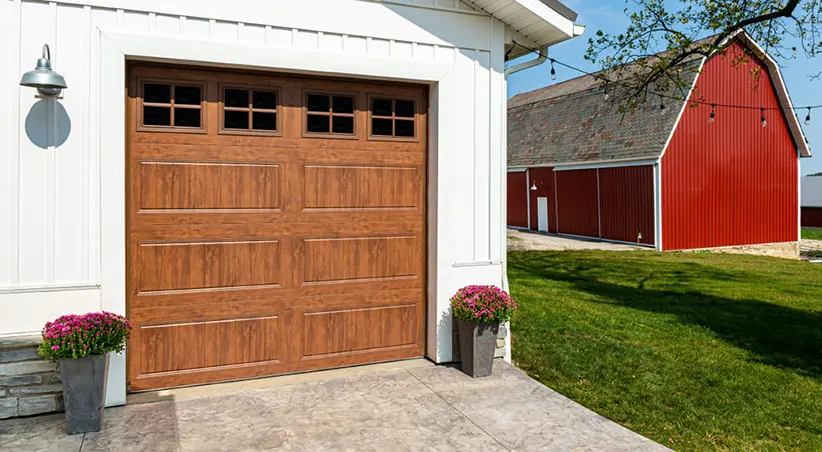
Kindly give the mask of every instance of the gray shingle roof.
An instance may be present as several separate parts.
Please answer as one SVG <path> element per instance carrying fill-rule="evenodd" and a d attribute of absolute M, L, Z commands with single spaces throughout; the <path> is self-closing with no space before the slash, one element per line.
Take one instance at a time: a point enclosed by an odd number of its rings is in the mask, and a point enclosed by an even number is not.
<path fill-rule="evenodd" d="M 664 99 L 651 95 L 645 104 L 632 111 L 624 113 L 619 110 L 618 96 L 612 95 L 606 101 L 601 82 L 590 74 L 513 97 L 508 101 L 508 166 L 550 165 L 635 159 L 652 159 L 660 156 L 675 124 L 684 101 Z M 682 75 L 685 86 L 690 86 L 697 75 L 698 64 L 694 61 Z M 665 103 L 666 109 L 659 108 L 661 103 Z"/>

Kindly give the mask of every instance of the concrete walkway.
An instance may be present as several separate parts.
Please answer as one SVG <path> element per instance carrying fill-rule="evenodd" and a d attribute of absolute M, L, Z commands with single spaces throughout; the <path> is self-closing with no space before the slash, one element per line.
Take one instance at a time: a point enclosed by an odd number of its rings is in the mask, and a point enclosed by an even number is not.
<path fill-rule="evenodd" d="M 305 377 L 284 377 L 142 395 L 131 399 L 128 406 L 106 410 L 104 430 L 100 433 L 67 436 L 62 414 L 0 422 L 0 449 L 12 451 L 245 451 L 270 450 L 293 451 L 609 451 L 661 451 L 666 449 L 586 409 L 533 380 L 517 369 L 502 362 L 497 363 L 493 377 L 473 380 L 454 368 L 438 366 L 419 360 L 373 370 L 359 368 L 330 378 L 309 374 Z M 133 403 L 151 399 L 162 400 L 149 403 Z"/>

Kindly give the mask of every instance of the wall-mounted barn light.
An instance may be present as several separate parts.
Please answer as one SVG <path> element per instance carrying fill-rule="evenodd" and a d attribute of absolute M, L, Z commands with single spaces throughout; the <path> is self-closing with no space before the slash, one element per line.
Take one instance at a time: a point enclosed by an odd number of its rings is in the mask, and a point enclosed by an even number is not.
<path fill-rule="evenodd" d="M 42 57 L 38 59 L 34 70 L 26 72 L 19 83 L 23 86 L 37 88 L 38 92 L 44 96 L 55 96 L 59 94 L 61 90 L 67 87 L 64 77 L 51 69 L 50 50 L 47 43 L 43 45 Z"/>
<path fill-rule="evenodd" d="M 538 189 L 535 182 L 534 182 L 530 188 L 531 191 L 536 191 Z"/>

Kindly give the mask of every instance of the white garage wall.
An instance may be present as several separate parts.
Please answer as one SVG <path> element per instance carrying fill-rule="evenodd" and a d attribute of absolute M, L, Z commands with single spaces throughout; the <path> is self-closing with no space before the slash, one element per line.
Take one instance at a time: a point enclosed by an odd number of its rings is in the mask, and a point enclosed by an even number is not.
<path fill-rule="evenodd" d="M 24 0 L 0 0 L 0 62 L 0 156 L 0 335 L 38 332 L 43 323 L 61 314 L 101 309 L 101 225 L 111 213 L 101 209 L 101 156 L 122 150 L 101 147 L 101 106 L 118 107 L 123 98 L 97 98 L 98 87 L 107 72 L 119 69 L 100 66 L 98 29 L 201 43 L 247 45 L 256 49 L 295 49 L 313 57 L 342 56 L 373 58 L 388 62 L 451 65 L 448 75 L 432 86 L 432 149 L 430 191 L 429 356 L 439 361 L 451 360 L 450 322 L 443 313 L 454 290 L 466 284 L 502 284 L 503 230 L 502 200 L 504 161 L 502 128 L 505 110 L 503 24 L 455 0 L 401 0 L 389 1 L 341 0 L 234 0 L 229 5 L 219 0 L 101 0 L 44 2 Z M 69 87 L 58 101 L 37 99 L 35 90 L 17 86 L 22 73 L 32 69 L 44 42 L 51 46 L 53 67 L 65 76 Z"/>
<path fill-rule="evenodd" d="M 801 178 L 801 207 L 822 207 L 822 176 L 815 176 L 813 177 L 805 177 Z"/>

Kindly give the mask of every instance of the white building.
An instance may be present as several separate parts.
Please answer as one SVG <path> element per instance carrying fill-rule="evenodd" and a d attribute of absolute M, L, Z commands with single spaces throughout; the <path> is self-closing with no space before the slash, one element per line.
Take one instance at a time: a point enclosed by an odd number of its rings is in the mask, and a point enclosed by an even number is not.
<path fill-rule="evenodd" d="M 452 359 L 452 324 L 448 308 L 450 295 L 466 284 L 504 284 L 506 59 L 525 53 L 520 46 L 506 56 L 514 40 L 529 47 L 547 47 L 582 33 L 572 12 L 554 0 L 269 0 L 175 0 L 2 0 L 0 10 L 0 142 L 0 335 L 32 334 L 57 315 L 103 310 L 127 315 L 135 326 L 127 357 L 112 357 L 107 404 L 124 404 L 127 389 L 140 390 L 420 356 L 444 363 Z M 18 84 L 23 73 L 32 69 L 44 43 L 50 46 L 52 67 L 64 76 L 69 87 L 55 99 Z"/>
<path fill-rule="evenodd" d="M 801 206 L 802 226 L 811 227 L 822 228 L 822 176 L 809 176 L 801 178 Z"/>

